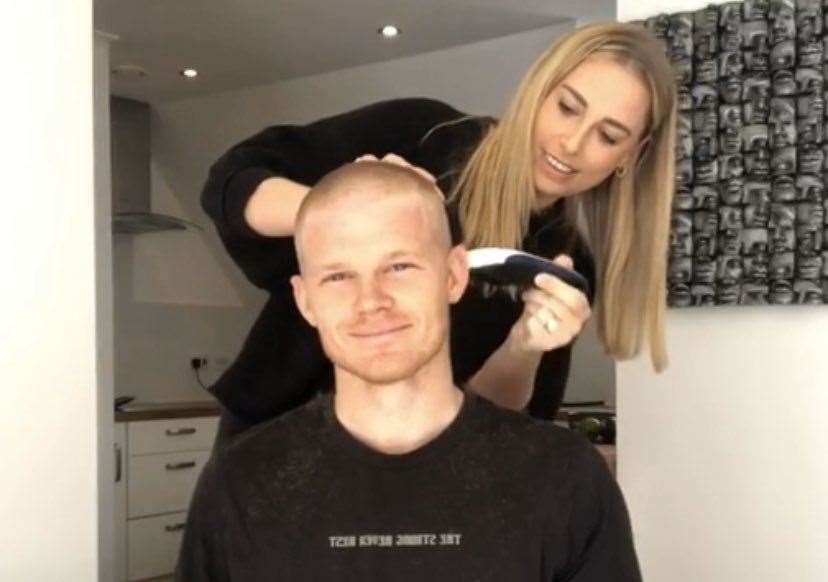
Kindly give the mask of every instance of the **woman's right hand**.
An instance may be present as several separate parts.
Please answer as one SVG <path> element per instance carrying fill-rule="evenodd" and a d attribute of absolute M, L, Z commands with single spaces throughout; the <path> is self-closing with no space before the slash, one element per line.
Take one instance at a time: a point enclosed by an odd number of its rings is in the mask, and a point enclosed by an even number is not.
<path fill-rule="evenodd" d="M 380 159 L 371 154 L 362 155 L 355 160 L 355 162 L 372 161 L 379 161 L 393 164 L 411 169 L 430 181 L 436 184 L 436 178 L 429 172 L 423 168 L 412 164 L 402 157 L 396 154 L 390 153 L 384 156 Z"/>

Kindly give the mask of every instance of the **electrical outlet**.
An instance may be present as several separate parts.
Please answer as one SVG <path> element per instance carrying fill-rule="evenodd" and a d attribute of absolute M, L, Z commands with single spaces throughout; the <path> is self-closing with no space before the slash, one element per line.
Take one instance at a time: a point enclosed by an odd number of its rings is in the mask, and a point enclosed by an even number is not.
<path fill-rule="evenodd" d="M 207 356 L 201 355 L 193 355 L 190 360 L 190 364 L 191 368 L 195 370 L 199 370 L 207 367 L 209 361 Z"/>

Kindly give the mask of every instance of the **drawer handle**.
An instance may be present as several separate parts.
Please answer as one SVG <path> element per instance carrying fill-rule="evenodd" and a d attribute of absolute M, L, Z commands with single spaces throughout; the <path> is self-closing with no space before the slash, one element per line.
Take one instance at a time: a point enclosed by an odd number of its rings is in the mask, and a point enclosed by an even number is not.
<path fill-rule="evenodd" d="M 166 465 L 166 470 L 178 470 L 192 468 L 196 466 L 196 462 L 190 461 L 191 462 L 168 463 Z"/>
<path fill-rule="evenodd" d="M 165 433 L 169 436 L 177 436 L 195 434 L 197 430 L 194 428 L 181 428 L 177 430 L 173 430 L 167 429 Z"/>
<path fill-rule="evenodd" d="M 180 531 L 184 529 L 185 529 L 185 523 L 177 523 L 179 524 L 171 525 L 166 525 L 164 529 L 168 532 L 173 532 Z"/>
<path fill-rule="evenodd" d="M 122 477 L 122 452 L 121 448 L 117 442 L 114 446 L 115 450 L 115 466 L 116 470 L 115 481 L 117 483 L 121 481 Z"/>

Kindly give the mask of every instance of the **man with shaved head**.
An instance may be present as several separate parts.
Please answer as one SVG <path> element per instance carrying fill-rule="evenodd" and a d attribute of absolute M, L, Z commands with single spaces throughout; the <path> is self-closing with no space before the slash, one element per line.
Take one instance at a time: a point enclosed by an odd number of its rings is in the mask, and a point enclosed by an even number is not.
<path fill-rule="evenodd" d="M 469 278 L 464 247 L 452 246 L 442 196 L 431 181 L 411 169 L 381 162 L 359 162 L 342 167 L 323 178 L 305 198 L 297 216 L 294 238 L 301 272 L 291 279 L 295 300 L 304 318 L 318 331 L 325 353 L 334 364 L 335 389 L 300 408 L 256 427 L 215 453 L 202 474 L 192 503 L 177 573 L 179 581 L 350 580 L 566 580 L 575 582 L 640 580 L 626 509 L 619 490 L 602 459 L 582 436 L 499 407 L 454 385 L 449 354 L 449 305 L 460 300 Z"/>

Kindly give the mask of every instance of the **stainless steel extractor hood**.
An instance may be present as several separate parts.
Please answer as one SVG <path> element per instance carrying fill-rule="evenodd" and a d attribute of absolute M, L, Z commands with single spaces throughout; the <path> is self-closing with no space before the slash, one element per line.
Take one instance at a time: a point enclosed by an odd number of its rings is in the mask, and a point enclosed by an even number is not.
<path fill-rule="evenodd" d="M 199 225 L 183 219 L 166 215 L 146 212 L 136 212 L 134 213 L 121 213 L 113 214 L 112 221 L 112 229 L 113 233 L 125 234 L 139 234 L 143 233 L 190 229 L 199 230 L 204 229 Z"/>
<path fill-rule="evenodd" d="M 111 138 L 112 194 L 112 233 L 135 234 L 175 230 L 202 229 L 199 225 L 181 218 L 150 212 L 150 109 L 148 104 L 133 100 L 113 96 L 110 101 Z"/>

